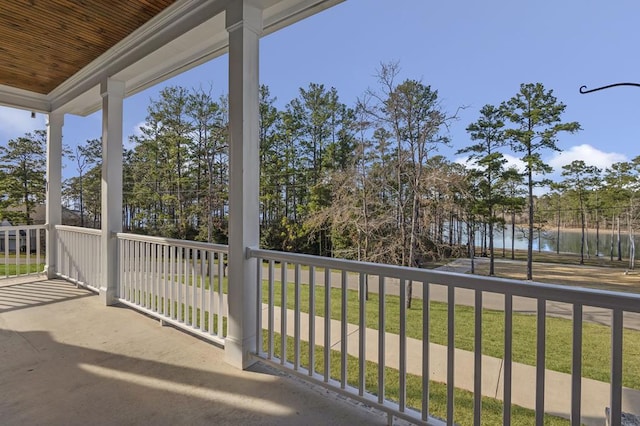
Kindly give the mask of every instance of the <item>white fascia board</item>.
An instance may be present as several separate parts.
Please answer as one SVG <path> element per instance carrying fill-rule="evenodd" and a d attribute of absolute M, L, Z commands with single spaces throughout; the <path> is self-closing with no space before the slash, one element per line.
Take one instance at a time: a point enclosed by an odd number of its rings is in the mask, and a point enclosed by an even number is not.
<path fill-rule="evenodd" d="M 283 28 L 345 1 L 346 0 L 282 0 L 265 10 L 263 19 L 264 23 L 264 35 L 272 33 Z"/>
<path fill-rule="evenodd" d="M 0 85 L 0 105 L 37 112 L 46 113 L 50 112 L 51 106 L 47 96 L 33 92 L 8 86 L 4 85 Z"/>

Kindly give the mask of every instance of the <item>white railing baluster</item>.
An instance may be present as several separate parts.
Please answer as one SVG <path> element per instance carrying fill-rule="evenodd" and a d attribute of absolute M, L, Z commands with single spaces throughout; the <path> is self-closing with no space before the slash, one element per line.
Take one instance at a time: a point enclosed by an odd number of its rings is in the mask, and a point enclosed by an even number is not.
<path fill-rule="evenodd" d="M 142 245 L 142 271 L 141 278 L 143 303 L 142 304 L 143 307 L 149 309 L 149 281 L 148 274 L 149 276 L 148 259 L 148 255 L 149 243 L 145 241 Z"/>
<path fill-rule="evenodd" d="M 191 248 L 185 248 L 183 256 L 184 266 L 184 312 L 183 316 L 185 325 L 191 325 L 191 299 L 192 295 L 191 288 L 191 279 L 192 281 L 190 264 L 191 260 Z"/>
<path fill-rule="evenodd" d="M 158 289 L 157 258 L 158 260 L 157 250 L 158 246 L 154 243 L 150 243 L 150 267 L 151 271 L 150 280 L 151 304 L 151 310 L 158 313 L 158 294 L 157 287 Z"/>
<path fill-rule="evenodd" d="M 257 269 L 256 273 L 257 275 L 256 292 L 257 290 L 256 301 L 257 304 L 256 309 L 256 345 L 257 351 L 260 355 L 264 352 L 263 349 L 264 342 L 263 335 L 263 324 L 262 315 L 263 311 L 262 307 L 263 301 L 262 302 L 263 296 L 263 264 L 262 259 L 257 259 L 256 264 Z"/>
<path fill-rule="evenodd" d="M 201 249 L 199 250 L 200 256 L 200 263 L 201 267 L 200 274 L 200 315 L 199 319 L 200 325 L 200 331 L 204 332 L 206 329 L 206 319 L 205 314 L 206 308 L 205 304 L 206 300 L 206 291 L 205 287 L 206 283 L 206 271 L 207 261 L 208 255 L 206 251 Z"/>
<path fill-rule="evenodd" d="M 537 426 L 544 426 L 545 388 L 546 354 L 546 300 L 541 298 L 537 300 L 537 336 L 536 340 L 537 344 L 536 357 L 536 410 L 535 417 Z"/>
<path fill-rule="evenodd" d="M 340 357 L 341 355 L 340 376 L 341 388 L 345 389 L 347 382 L 347 369 L 348 349 L 347 345 L 348 337 L 348 328 L 347 307 L 348 297 L 347 293 L 348 285 L 346 270 L 342 270 L 341 273 L 341 349 Z"/>
<path fill-rule="evenodd" d="M 422 320 L 423 327 L 422 334 L 422 415 L 421 417 L 423 421 L 428 420 L 429 410 L 429 399 L 430 359 L 430 347 L 429 349 L 430 337 L 430 286 L 428 282 L 423 281 L 422 304 L 423 317 Z"/>
<path fill-rule="evenodd" d="M 268 280 L 268 359 L 272 359 L 274 357 L 275 349 L 274 335 L 275 327 L 275 269 L 274 260 L 269 261 Z"/>
<path fill-rule="evenodd" d="M 170 245 L 169 250 L 169 283 L 170 287 L 169 292 L 169 308 L 168 313 L 170 318 L 177 321 L 176 306 L 177 290 L 176 279 L 177 269 L 176 248 Z"/>
<path fill-rule="evenodd" d="M 31 240 L 32 230 L 28 229 L 24 232 L 26 232 L 26 253 L 25 253 L 27 269 L 26 267 L 26 275 L 32 274 L 31 273 Z"/>
<path fill-rule="evenodd" d="M 571 422 L 573 426 L 581 426 L 581 407 L 582 357 L 582 325 L 583 319 L 582 310 L 582 305 L 574 304 L 573 307 L 572 355 L 571 391 Z"/>
<path fill-rule="evenodd" d="M 315 342 L 316 330 L 315 326 L 316 310 L 316 303 L 315 294 L 316 290 L 315 279 L 315 266 L 309 266 L 309 320 L 309 367 L 308 372 L 311 377 L 315 371 Z"/>
<path fill-rule="evenodd" d="M 379 313 L 378 336 L 378 387 L 377 385 L 378 403 L 380 404 L 384 403 L 385 397 L 385 385 L 386 347 L 386 305 L 385 301 L 386 295 L 385 280 L 385 276 L 379 274 L 379 308 L 378 306 Z"/>
<path fill-rule="evenodd" d="M 131 249 L 132 261 L 131 268 L 132 292 L 131 299 L 132 303 L 139 305 L 139 273 L 138 269 L 139 263 L 139 249 L 140 241 L 131 241 L 132 246 Z"/>
<path fill-rule="evenodd" d="M 504 316 L 505 320 L 504 339 L 504 374 L 503 407 L 503 425 L 510 425 L 511 419 L 511 407 L 512 375 L 512 340 L 513 332 L 512 327 L 513 323 L 512 319 L 513 317 L 512 308 L 513 296 L 510 294 L 505 294 L 505 305 Z"/>
<path fill-rule="evenodd" d="M 208 251 L 208 267 L 209 275 L 208 273 L 209 295 L 209 322 L 208 329 L 209 333 L 213 335 L 215 334 L 214 327 L 215 301 L 215 296 L 216 292 L 215 285 L 215 257 L 216 253 L 213 251 Z M 262 300 L 258 299 L 259 306 L 256 307 L 258 314 L 261 313 L 260 306 Z M 261 276 L 259 273 L 258 277 L 259 283 L 261 279 Z M 256 316 L 261 320 L 261 315 Z"/>
<path fill-rule="evenodd" d="M 4 232 L 3 230 L 4 236 L 4 256 L 5 274 L 5 278 L 9 278 L 9 253 L 10 249 L 9 242 L 9 232 L 11 231 L 6 230 Z M 58 262 L 59 266 L 60 262 Z"/>
<path fill-rule="evenodd" d="M 199 286 L 198 286 L 201 281 L 200 270 L 198 266 L 199 258 L 198 259 L 199 254 L 197 249 L 193 249 L 191 253 L 191 265 L 192 277 L 191 281 L 192 297 L 191 322 L 192 327 L 199 329 L 198 318 L 198 310 L 201 302 Z"/>
<path fill-rule="evenodd" d="M 124 246 L 124 251 L 122 254 L 123 258 L 123 262 L 122 264 L 125 269 L 125 278 L 124 282 L 125 286 L 125 292 L 119 296 L 128 301 L 132 301 L 131 271 L 132 257 L 131 252 L 131 248 L 132 242 L 128 240 L 123 240 Z"/>
<path fill-rule="evenodd" d="M 122 266 L 119 269 L 119 286 L 118 293 L 119 297 L 123 297 L 125 293 L 124 289 L 125 275 L 124 269 Z M 118 262 L 121 266 L 123 264 L 123 258 L 125 241 L 121 240 L 118 240 L 117 243 L 118 248 L 117 249 Z"/>
<path fill-rule="evenodd" d="M 406 336 L 407 297 L 406 291 L 407 289 L 407 282 L 403 279 L 401 279 L 399 285 L 399 411 L 404 412 L 406 408 L 406 374 L 407 352 L 406 347 L 407 343 Z"/>
<path fill-rule="evenodd" d="M 191 290 L 192 298 L 191 302 L 192 306 L 191 313 L 191 324 L 193 327 L 197 327 L 197 316 L 198 298 L 198 294 L 197 287 L 199 279 L 199 275 L 197 265 L 197 254 L 198 254 L 196 249 L 191 249 L 191 269 L 192 273 L 191 286 Z"/>
<path fill-rule="evenodd" d="M 15 276 L 19 276 L 20 274 L 20 263 L 21 243 L 21 238 L 20 234 L 21 228 L 17 228 L 15 232 Z"/>
<path fill-rule="evenodd" d="M 454 425 L 454 381 L 455 329 L 455 286 L 448 286 L 447 289 L 447 425 Z"/>
<path fill-rule="evenodd" d="M 163 244 L 162 249 L 162 278 L 163 292 L 162 290 L 163 298 L 163 305 L 162 312 L 165 316 L 170 317 L 170 301 L 168 289 L 169 277 L 168 278 L 169 270 L 168 264 L 169 260 L 168 256 L 169 250 L 169 246 Z"/>
<path fill-rule="evenodd" d="M 475 289 L 474 314 L 474 383 L 474 425 L 478 426 L 481 425 L 482 393 L 482 330 L 483 308 L 483 292 Z"/>
<path fill-rule="evenodd" d="M 330 369 L 331 331 L 331 268 L 325 268 L 324 279 L 324 287 L 325 291 L 324 298 L 324 346 L 323 350 L 324 354 L 324 381 L 325 383 L 329 382 L 330 376 Z"/>
<path fill-rule="evenodd" d="M 287 356 L 287 351 L 286 353 L 287 345 L 287 293 L 288 285 L 287 287 L 288 277 L 288 266 L 287 262 L 282 262 L 281 265 L 281 330 L 281 347 L 280 360 L 281 364 L 285 364 Z"/>
<path fill-rule="evenodd" d="M 366 284 L 365 279 L 368 279 L 364 273 L 359 273 L 359 318 L 358 323 L 359 351 L 359 370 L 358 387 L 359 395 L 363 396 L 365 391 L 366 363 L 366 331 L 367 327 L 366 320 Z"/>
<path fill-rule="evenodd" d="M 42 230 L 38 229 L 37 231 L 36 229 L 36 259 L 37 271 L 39 272 L 43 272 L 40 267 L 41 263 L 41 248 L 42 234 Z"/>
<path fill-rule="evenodd" d="M 620 425 L 622 421 L 622 374 L 623 342 L 623 312 L 619 309 L 613 309 L 612 313 L 611 330 L 611 390 L 610 414 L 609 425 Z"/>
<path fill-rule="evenodd" d="M 184 279 L 182 270 L 183 268 L 183 263 L 182 258 L 184 248 L 180 247 L 177 252 L 177 259 L 176 263 L 177 267 L 177 282 L 176 286 L 177 290 L 177 319 L 180 323 L 184 323 L 184 316 L 185 308 L 183 302 L 183 293 Z"/>
<path fill-rule="evenodd" d="M 218 256 L 218 320 L 217 334 L 221 339 L 224 335 L 224 324 L 223 320 L 224 300 L 224 294 L 223 283 L 225 272 L 225 254 L 219 251 Z"/>
<path fill-rule="evenodd" d="M 300 264 L 296 262 L 294 273 L 294 346 L 294 370 L 298 370 L 300 367 L 300 349 L 301 327 L 300 323 L 301 319 L 300 310 L 301 297 L 300 292 Z"/>

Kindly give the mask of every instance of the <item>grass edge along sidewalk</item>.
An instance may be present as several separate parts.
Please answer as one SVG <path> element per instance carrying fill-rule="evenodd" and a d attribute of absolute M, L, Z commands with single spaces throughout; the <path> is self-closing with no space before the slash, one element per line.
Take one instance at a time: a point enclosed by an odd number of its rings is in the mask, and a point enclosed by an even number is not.
<path fill-rule="evenodd" d="M 454 422 L 460 426 L 473 425 L 474 401 L 472 392 L 454 387 Z M 445 419 L 447 410 L 447 388 L 445 384 L 433 381 L 429 382 L 429 415 Z M 481 418 L 482 424 L 502 424 L 503 402 L 499 399 L 483 396 L 481 406 Z M 418 410 L 422 408 L 422 377 L 412 374 L 407 374 L 406 381 L 406 399 L 408 407 Z M 385 395 L 386 399 L 397 402 L 399 398 L 399 371 L 391 367 L 385 367 Z M 532 425 L 535 420 L 535 411 L 512 403 L 511 410 L 512 415 L 511 424 L 519 426 Z M 365 389 L 372 394 L 377 396 L 378 365 L 371 361 L 366 361 Z M 347 355 L 347 381 L 350 386 L 358 387 L 359 361 L 357 357 Z M 339 380 L 341 372 L 340 353 L 335 350 L 330 350 L 330 377 L 335 380 Z M 316 346 L 315 351 L 315 371 L 322 374 L 324 366 L 324 355 L 323 348 Z M 300 347 L 301 367 L 308 369 L 309 345 L 307 341 L 302 341 Z M 545 414 L 545 425 L 570 425 L 569 420 L 556 416 Z M 294 356 L 294 341 L 292 337 L 287 337 L 287 359 L 291 360 Z M 279 333 L 274 333 L 274 353 L 278 355 L 281 351 L 281 338 Z M 263 333 L 265 345 L 262 350 L 267 351 L 267 334 L 266 329 Z"/>
<path fill-rule="evenodd" d="M 608 383 L 610 371 L 610 327 L 602 325 L 585 322 L 583 324 L 583 344 L 582 377 Z M 566 319 L 547 316 L 546 321 L 546 369 L 571 374 L 572 344 L 572 322 Z M 535 354 L 536 340 L 536 316 L 514 312 L 512 346 L 513 362 L 534 366 L 536 362 Z M 487 309 L 483 309 L 483 341 L 482 354 L 500 359 L 504 356 L 504 312 Z M 640 389 L 640 363 L 634 361 L 640 359 L 640 331 L 623 329 L 623 386 L 634 389 Z M 455 305 L 455 348 L 468 351 L 474 351 L 474 311 L 472 307 Z M 430 343 L 447 345 L 447 303 L 431 301 L 429 316 Z M 388 294 L 385 298 L 386 319 L 385 331 L 394 334 L 399 334 L 399 297 Z M 407 309 L 407 319 L 406 324 L 407 338 L 422 339 L 422 303 L 415 303 L 411 309 Z M 378 294 L 370 292 L 366 307 L 366 328 L 377 330 L 379 322 L 378 314 L 379 304 Z M 347 290 L 347 314 L 349 323 L 358 325 L 359 311 L 358 291 Z M 332 288 L 331 301 L 331 318 L 341 320 L 341 289 Z M 305 313 L 309 313 L 309 285 L 300 284 L 300 310 Z M 315 295 L 317 316 L 322 317 L 324 312 L 324 287 L 317 285 Z M 287 309 L 295 309 L 295 291 L 293 283 L 287 283 Z M 281 295 L 281 285 L 277 281 L 274 286 L 274 304 L 280 307 Z M 264 304 L 268 302 L 268 283 L 263 281 L 262 295 Z"/>

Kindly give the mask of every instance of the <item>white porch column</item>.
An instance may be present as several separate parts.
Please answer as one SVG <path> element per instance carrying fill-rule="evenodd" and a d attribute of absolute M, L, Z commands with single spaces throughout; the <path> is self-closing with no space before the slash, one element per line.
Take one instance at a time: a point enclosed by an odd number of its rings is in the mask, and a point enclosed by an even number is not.
<path fill-rule="evenodd" d="M 46 220 L 47 228 L 46 235 L 45 270 L 48 278 L 51 279 L 56 276 L 57 268 L 57 234 L 54 226 L 61 224 L 61 194 L 62 176 L 61 172 L 62 166 L 62 129 L 64 122 L 64 114 L 59 112 L 51 112 L 48 117 L 47 130 L 47 162 L 46 207 Z"/>
<path fill-rule="evenodd" d="M 262 12 L 244 0 L 232 1 L 226 12 L 226 24 L 229 35 L 229 106 L 230 138 L 229 241 L 229 279 L 228 302 L 229 308 L 228 333 L 225 342 L 225 356 L 228 363 L 239 368 L 246 368 L 252 364 L 251 353 L 256 351 L 256 340 L 257 296 L 256 292 L 257 274 L 255 259 L 246 259 L 245 253 L 246 247 L 256 247 L 259 243 L 259 84 L 258 76 L 259 64 L 259 37 L 262 31 Z"/>
<path fill-rule="evenodd" d="M 119 272 L 118 267 L 117 239 L 111 237 L 113 233 L 122 231 L 122 199 L 123 125 L 123 112 L 124 82 L 107 79 L 101 83 L 102 107 L 102 179 L 101 228 L 102 232 L 101 241 L 101 269 L 100 300 L 108 306 L 116 302 Z"/>

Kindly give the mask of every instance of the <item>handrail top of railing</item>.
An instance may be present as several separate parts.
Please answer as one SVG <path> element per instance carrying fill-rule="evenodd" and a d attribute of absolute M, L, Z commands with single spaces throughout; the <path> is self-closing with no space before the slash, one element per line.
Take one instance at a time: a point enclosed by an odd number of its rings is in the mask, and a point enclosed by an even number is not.
<path fill-rule="evenodd" d="M 56 225 L 55 228 L 56 230 L 61 231 L 73 232 L 82 234 L 97 235 L 101 235 L 102 233 L 101 229 L 88 228 L 84 227 L 64 225 Z"/>
<path fill-rule="evenodd" d="M 318 256 L 253 248 L 247 248 L 247 256 L 267 260 L 279 261 L 353 272 L 428 283 L 503 294 L 508 295 L 583 305 L 611 309 L 620 309 L 631 312 L 640 312 L 640 294 L 545 283 L 441 271 L 342 259 L 322 257 Z"/>
<path fill-rule="evenodd" d="M 40 229 L 46 229 L 48 225 L 42 224 L 38 225 L 14 225 L 8 226 L 0 225 L 0 232 L 5 231 L 27 230 Z"/>
<path fill-rule="evenodd" d="M 188 240 L 184 240 L 135 234 L 127 233 L 115 233 L 116 238 L 124 240 L 155 243 L 170 246 L 176 246 L 186 248 L 200 249 L 207 250 L 211 250 L 219 252 L 228 253 L 228 245 L 217 244 Z"/>

